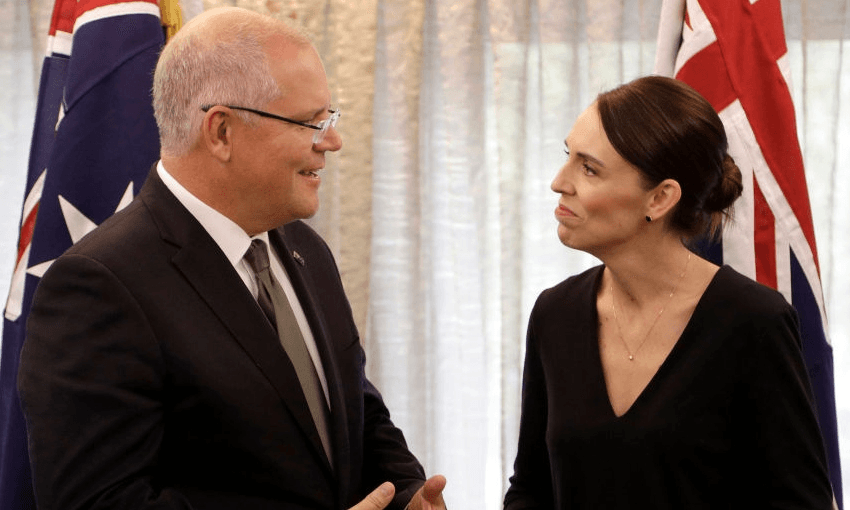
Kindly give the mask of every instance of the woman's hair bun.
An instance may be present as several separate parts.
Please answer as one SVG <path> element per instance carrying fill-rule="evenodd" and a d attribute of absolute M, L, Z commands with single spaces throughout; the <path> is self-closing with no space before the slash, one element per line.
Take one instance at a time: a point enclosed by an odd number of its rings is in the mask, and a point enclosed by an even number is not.
<path fill-rule="evenodd" d="M 710 213 L 723 211 L 730 207 L 740 196 L 743 190 L 742 175 L 739 168 L 732 157 L 727 152 L 723 159 L 720 170 L 721 175 L 713 190 L 708 196 L 704 204 L 705 210 Z"/>

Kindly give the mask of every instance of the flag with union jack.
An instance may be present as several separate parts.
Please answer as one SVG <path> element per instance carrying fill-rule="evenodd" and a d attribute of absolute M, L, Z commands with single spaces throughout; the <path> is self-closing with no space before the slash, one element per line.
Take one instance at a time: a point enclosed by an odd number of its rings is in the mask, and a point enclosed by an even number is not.
<path fill-rule="evenodd" d="M 842 508 L 842 494 L 835 401 L 832 350 L 827 334 L 827 322 L 819 271 L 813 223 L 790 88 L 790 74 L 780 0 L 663 0 L 656 56 L 656 73 L 677 78 L 689 84 L 709 100 L 721 117 L 727 132 L 730 153 L 744 176 L 744 193 L 734 207 L 734 222 L 726 226 L 720 243 L 707 247 L 710 258 L 717 263 L 725 263 L 755 280 L 779 290 L 796 309 L 799 314 L 804 356 L 814 391 L 820 425 L 829 458 L 829 469 L 837 507 Z"/>
<path fill-rule="evenodd" d="M 33 292 L 41 275 L 55 258 L 117 210 L 128 204 L 140 187 L 159 152 L 158 134 L 152 111 L 150 92 L 155 64 L 164 40 L 157 0 L 125 1 L 115 0 L 56 0 L 42 69 L 23 208 L 16 263 L 5 308 L 0 363 L 0 509 L 35 509 L 25 429 L 16 387 L 19 356 L 25 333 L 25 324 Z"/>

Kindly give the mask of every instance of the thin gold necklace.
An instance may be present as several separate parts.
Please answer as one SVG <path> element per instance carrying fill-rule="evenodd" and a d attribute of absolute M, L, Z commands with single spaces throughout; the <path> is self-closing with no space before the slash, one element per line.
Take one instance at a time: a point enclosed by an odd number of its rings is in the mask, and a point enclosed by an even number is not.
<path fill-rule="evenodd" d="M 689 251 L 685 267 L 679 277 L 671 291 L 664 305 L 658 312 L 649 328 L 634 353 L 630 350 L 622 333 L 622 329 L 616 311 L 613 287 L 613 282 L 610 286 L 611 300 L 611 306 L 620 339 L 624 346 L 628 354 L 629 361 L 633 361 L 636 355 L 646 342 L 651 332 L 659 320 L 664 311 L 671 301 L 687 270 L 691 257 L 691 252 Z"/>

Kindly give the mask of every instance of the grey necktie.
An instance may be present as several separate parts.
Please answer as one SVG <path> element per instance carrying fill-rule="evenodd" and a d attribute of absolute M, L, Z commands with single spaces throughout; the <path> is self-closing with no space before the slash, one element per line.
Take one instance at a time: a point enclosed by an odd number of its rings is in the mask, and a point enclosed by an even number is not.
<path fill-rule="evenodd" d="M 289 357 L 295 369 L 311 413 L 329 461 L 333 460 L 328 430 L 328 416 L 329 412 L 322 387 L 314 364 L 307 349 L 299 326 L 285 293 L 270 271 L 268 254 L 265 244 L 262 240 L 254 239 L 244 257 L 254 271 L 258 287 L 258 303 L 272 324 L 277 329 L 281 344 Z"/>

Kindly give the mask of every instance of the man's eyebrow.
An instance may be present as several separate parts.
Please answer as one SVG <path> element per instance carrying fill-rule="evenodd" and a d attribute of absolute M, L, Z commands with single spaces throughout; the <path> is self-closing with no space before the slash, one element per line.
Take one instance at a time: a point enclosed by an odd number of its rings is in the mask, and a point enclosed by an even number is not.
<path fill-rule="evenodd" d="M 314 118 L 319 115 L 330 110 L 331 109 L 330 105 L 325 105 L 306 113 L 309 115 L 311 115 L 310 119 Z"/>

